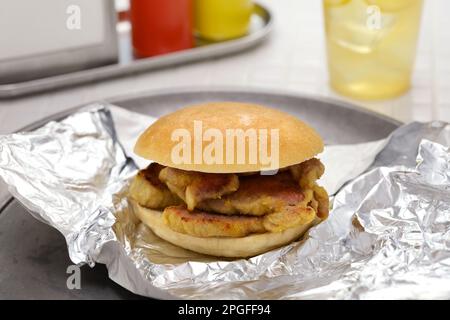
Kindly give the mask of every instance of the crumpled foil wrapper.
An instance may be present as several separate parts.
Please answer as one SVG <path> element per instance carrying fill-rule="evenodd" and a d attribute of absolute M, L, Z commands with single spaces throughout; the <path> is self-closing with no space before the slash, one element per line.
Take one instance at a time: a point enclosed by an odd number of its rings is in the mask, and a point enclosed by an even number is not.
<path fill-rule="evenodd" d="M 137 169 L 134 161 L 126 155 L 116 133 L 109 107 L 99 104 L 83 110 L 59 122 L 52 122 L 32 132 L 0 136 L 0 175 L 8 185 L 11 193 L 28 208 L 33 216 L 59 230 L 65 236 L 71 260 L 75 263 L 103 263 L 107 265 L 110 278 L 134 293 L 155 298 L 217 299 L 362 299 L 450 298 L 450 125 L 439 122 L 424 124 L 414 123 L 398 128 L 386 142 L 368 171 L 345 185 L 336 193 L 330 218 L 312 229 L 302 240 L 250 259 L 227 260 L 196 254 L 172 245 L 158 238 L 137 220 L 126 198 L 129 181 Z"/>

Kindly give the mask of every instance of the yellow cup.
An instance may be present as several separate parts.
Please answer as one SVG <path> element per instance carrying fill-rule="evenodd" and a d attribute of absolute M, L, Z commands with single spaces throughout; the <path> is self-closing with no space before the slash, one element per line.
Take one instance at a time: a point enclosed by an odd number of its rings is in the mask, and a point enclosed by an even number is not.
<path fill-rule="evenodd" d="M 198 36 L 204 39 L 214 41 L 222 41 L 243 36 L 248 33 L 250 23 L 250 19 L 253 11 L 253 1 L 249 0 L 195 0 L 195 31 Z"/>
<path fill-rule="evenodd" d="M 400 95 L 409 89 L 416 51 L 416 46 L 422 8 L 423 0 L 323 0 L 330 83 L 333 89 L 342 94 L 359 99 L 386 99 Z"/>

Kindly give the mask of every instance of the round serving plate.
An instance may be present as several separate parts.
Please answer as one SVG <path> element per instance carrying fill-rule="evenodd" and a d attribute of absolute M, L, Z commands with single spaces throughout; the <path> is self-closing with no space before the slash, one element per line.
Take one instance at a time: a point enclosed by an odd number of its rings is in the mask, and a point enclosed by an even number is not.
<path fill-rule="evenodd" d="M 93 268 L 87 266 L 81 267 L 81 289 L 67 289 L 68 276 L 67 269 L 72 263 L 69 259 L 64 238 L 55 229 L 37 221 L 15 200 L 8 195 L 4 187 L 0 191 L 0 299 L 112 299 L 139 298 L 108 279 L 106 267 L 98 265 Z M 326 99 L 275 92 L 254 90 L 216 89 L 182 89 L 136 94 L 129 96 L 110 99 L 107 101 L 130 110 L 156 117 L 166 114 L 186 105 L 212 101 L 238 101 L 258 103 L 278 108 L 301 118 L 317 129 L 327 144 L 345 144 L 365 142 L 385 138 L 402 123 L 390 118 L 367 111 L 346 103 Z M 53 120 L 59 120 L 76 111 L 79 106 L 67 111 L 42 120 L 28 126 L 20 131 L 29 131 L 40 127 Z"/>

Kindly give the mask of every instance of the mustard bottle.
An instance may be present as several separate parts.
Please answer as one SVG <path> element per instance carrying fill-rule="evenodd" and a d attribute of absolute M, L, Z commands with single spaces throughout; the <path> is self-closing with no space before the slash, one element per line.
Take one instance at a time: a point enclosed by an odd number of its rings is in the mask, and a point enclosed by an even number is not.
<path fill-rule="evenodd" d="M 239 37 L 246 35 L 249 30 L 250 21 L 253 10 L 253 0 L 195 0 L 195 31 L 198 37 L 212 41 L 221 41 Z"/>

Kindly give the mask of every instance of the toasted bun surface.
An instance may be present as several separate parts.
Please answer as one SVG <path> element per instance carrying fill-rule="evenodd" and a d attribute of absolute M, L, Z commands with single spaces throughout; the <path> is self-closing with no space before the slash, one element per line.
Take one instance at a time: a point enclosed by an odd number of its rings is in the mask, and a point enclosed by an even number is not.
<path fill-rule="evenodd" d="M 162 218 L 162 212 L 155 210 L 144 208 L 132 200 L 134 211 L 138 218 L 154 232 L 159 237 L 177 246 L 196 252 L 213 256 L 235 258 L 243 258 L 255 256 L 290 243 L 298 239 L 310 228 L 321 221 L 317 217 L 316 220 L 309 224 L 291 228 L 279 233 L 270 233 L 256 234 L 240 238 L 202 238 L 176 232 L 169 228 L 164 222 Z"/>
<path fill-rule="evenodd" d="M 203 134 L 208 128 L 218 129 L 224 138 L 224 160 L 227 146 L 225 141 L 226 129 L 241 129 L 245 131 L 249 129 L 267 129 L 268 137 L 268 149 L 270 155 L 271 135 L 271 129 L 279 129 L 279 164 L 277 169 L 304 162 L 323 151 L 323 141 L 315 130 L 295 117 L 281 111 L 253 104 L 230 102 L 217 102 L 187 107 L 162 117 L 149 127 L 139 138 L 135 146 L 135 153 L 142 157 L 170 167 L 181 169 L 212 173 L 232 173 L 267 170 L 267 164 L 261 163 L 258 155 L 258 163 L 250 163 L 247 152 L 245 163 L 241 164 L 235 160 L 233 164 L 222 164 L 194 163 L 194 156 L 190 163 L 173 163 L 172 158 L 172 151 L 175 146 L 180 144 L 179 140 L 172 141 L 172 135 L 175 129 L 184 129 L 190 132 L 191 140 L 191 154 L 194 155 L 194 121 L 201 121 Z M 208 146 L 211 142 L 202 142 L 202 152 Z M 234 158 L 236 160 L 238 147 L 234 146 Z"/>

